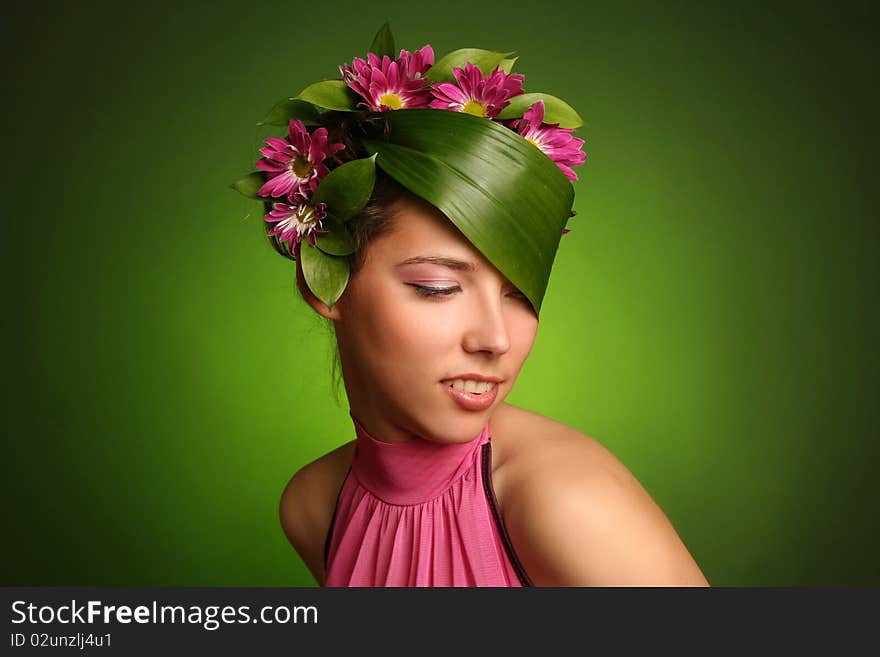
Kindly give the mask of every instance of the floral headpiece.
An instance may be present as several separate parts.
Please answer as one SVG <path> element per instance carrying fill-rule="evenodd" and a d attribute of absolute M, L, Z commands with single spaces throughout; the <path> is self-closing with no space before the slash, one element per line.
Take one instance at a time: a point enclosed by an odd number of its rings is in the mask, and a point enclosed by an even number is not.
<path fill-rule="evenodd" d="M 314 294 L 331 308 L 343 293 L 350 276 L 349 256 L 355 249 L 347 224 L 368 203 L 373 191 L 377 166 L 407 189 L 440 209 L 488 260 L 525 294 L 538 313 L 561 236 L 572 213 L 574 166 L 584 163 L 583 141 L 571 134 L 583 121 L 567 103 L 549 94 L 523 92 L 524 75 L 512 73 L 516 56 L 473 48 L 455 50 L 436 62 L 430 44 L 412 53 L 402 49 L 394 60 L 394 40 L 387 22 L 377 33 L 367 57 L 339 67 L 341 79 L 324 79 L 277 103 L 261 124 L 287 126 L 288 136 L 267 138 L 255 171 L 231 185 L 245 196 L 264 202 L 266 235 L 279 254 L 301 262 L 304 279 Z"/>

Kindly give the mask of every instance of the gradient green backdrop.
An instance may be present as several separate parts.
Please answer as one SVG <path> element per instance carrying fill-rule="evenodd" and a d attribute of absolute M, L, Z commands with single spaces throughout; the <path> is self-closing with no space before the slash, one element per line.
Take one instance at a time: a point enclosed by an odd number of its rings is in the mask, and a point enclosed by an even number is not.
<path fill-rule="evenodd" d="M 438 56 L 464 45 L 518 52 L 527 87 L 566 98 L 584 116 L 588 158 L 576 187 L 576 215 L 560 246 L 535 347 L 508 401 L 569 424 L 601 441 L 627 465 L 662 506 L 713 585 L 880 585 L 877 462 L 877 284 L 875 63 L 867 13 L 840 3 L 822 13 L 775 4 L 590 3 L 346 2 L 100 3 L 37 2 L 4 19 L 4 232 L 6 419 L 3 585 L 314 585 L 314 581 L 279 529 L 276 504 L 285 482 L 299 467 L 354 436 L 345 401 L 336 407 L 330 393 L 330 350 L 320 322 L 294 295 L 294 269 L 261 239 L 259 206 L 226 187 L 253 167 L 262 138 L 279 132 L 254 127 L 273 104 L 365 52 L 376 29 L 389 18 L 401 48 L 432 44 Z"/>

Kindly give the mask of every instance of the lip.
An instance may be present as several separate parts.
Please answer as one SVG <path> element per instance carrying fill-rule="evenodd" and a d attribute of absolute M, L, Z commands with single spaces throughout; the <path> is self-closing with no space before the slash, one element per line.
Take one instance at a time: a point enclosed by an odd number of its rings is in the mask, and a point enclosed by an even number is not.
<path fill-rule="evenodd" d="M 444 380 L 445 383 L 457 379 L 468 379 L 477 381 L 499 383 L 503 381 L 503 379 L 499 377 L 487 376 L 476 373 L 468 373 L 464 374 L 455 375 Z"/>
<path fill-rule="evenodd" d="M 447 391 L 451 398 L 463 408 L 472 411 L 480 411 L 485 410 L 491 406 L 497 397 L 499 387 L 498 382 L 490 391 L 481 394 L 469 393 L 465 391 L 456 389 L 442 382 L 440 383 Z"/>

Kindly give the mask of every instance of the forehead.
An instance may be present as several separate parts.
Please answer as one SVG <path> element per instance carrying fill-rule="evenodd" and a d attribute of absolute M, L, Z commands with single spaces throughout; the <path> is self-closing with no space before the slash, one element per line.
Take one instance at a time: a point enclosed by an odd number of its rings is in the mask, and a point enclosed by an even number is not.
<path fill-rule="evenodd" d="M 433 206 L 422 200 L 405 197 L 396 201 L 391 207 L 393 229 L 376 240 L 369 248 L 370 255 L 380 260 L 394 260 L 396 264 L 404 259 L 427 255 L 444 256 L 474 263 L 477 270 L 489 269 L 494 271 L 494 266 L 476 249 L 449 219 Z"/>

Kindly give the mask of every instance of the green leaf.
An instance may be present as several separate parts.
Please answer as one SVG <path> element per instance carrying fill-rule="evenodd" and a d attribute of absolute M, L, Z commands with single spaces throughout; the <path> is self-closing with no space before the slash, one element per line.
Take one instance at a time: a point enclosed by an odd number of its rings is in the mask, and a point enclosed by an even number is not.
<path fill-rule="evenodd" d="M 338 256 L 345 256 L 351 254 L 355 251 L 355 246 L 351 236 L 345 224 L 332 215 L 328 215 L 322 221 L 323 228 L 331 232 L 326 235 L 316 237 L 316 243 L 318 248 L 326 254 Z"/>
<path fill-rule="evenodd" d="M 540 310 L 559 242 L 572 205 L 574 191 L 570 182 L 551 159 L 513 131 L 496 122 L 463 113 L 429 108 L 389 111 L 375 133 L 363 141 L 367 150 L 378 155 L 376 164 L 406 188 L 438 208 L 489 261 L 527 296 L 537 314 Z"/>
<path fill-rule="evenodd" d="M 542 93 L 527 93 L 511 97 L 509 105 L 502 110 L 496 118 L 501 119 L 509 119 L 522 117 L 525 112 L 538 100 L 542 100 L 545 106 L 545 110 L 543 122 L 549 124 L 558 123 L 560 128 L 577 128 L 583 125 L 583 120 L 572 107 L 557 97 Z"/>
<path fill-rule="evenodd" d="M 348 258 L 329 255 L 317 248 L 310 246 L 306 241 L 300 244 L 300 259 L 304 278 L 310 290 L 331 309 L 342 294 L 348 282 L 350 270 Z"/>
<path fill-rule="evenodd" d="M 264 197 L 259 196 L 258 192 L 266 182 L 264 173 L 258 171 L 247 175 L 230 185 L 231 188 L 236 190 L 246 197 L 257 200 L 264 200 Z"/>
<path fill-rule="evenodd" d="M 502 60 L 499 65 L 500 70 L 504 71 L 504 72 L 509 74 L 512 70 L 514 65 L 518 58 L 517 56 L 513 58 L 507 59 Z"/>
<path fill-rule="evenodd" d="M 369 51 L 375 54 L 381 59 L 384 55 L 388 55 L 391 59 L 395 59 L 395 45 L 389 22 L 386 21 L 375 36 Z"/>
<path fill-rule="evenodd" d="M 464 48 L 452 52 L 446 55 L 434 64 L 431 68 L 426 71 L 425 76 L 433 83 L 454 81 L 453 67 L 464 68 L 467 61 L 479 67 L 482 73 L 486 76 L 514 53 L 502 53 L 472 48 Z"/>
<path fill-rule="evenodd" d="M 375 181 L 375 155 L 370 157 L 353 160 L 335 168 L 323 179 L 315 191 L 311 202 L 313 206 L 321 202 L 326 203 L 329 211 L 338 219 L 343 222 L 347 221 L 360 211 L 366 204 L 372 194 Z"/>
<path fill-rule="evenodd" d="M 356 99 L 354 94 L 343 80 L 325 80 L 311 84 L 295 97 L 297 99 L 328 110 L 349 111 L 356 111 Z"/>
<path fill-rule="evenodd" d="M 287 126 L 291 119 L 299 119 L 304 125 L 309 126 L 320 125 L 320 118 L 319 113 L 314 104 L 295 98 L 287 98 L 278 102 L 269 112 L 263 120 L 257 123 L 258 126 L 267 124 Z"/>

